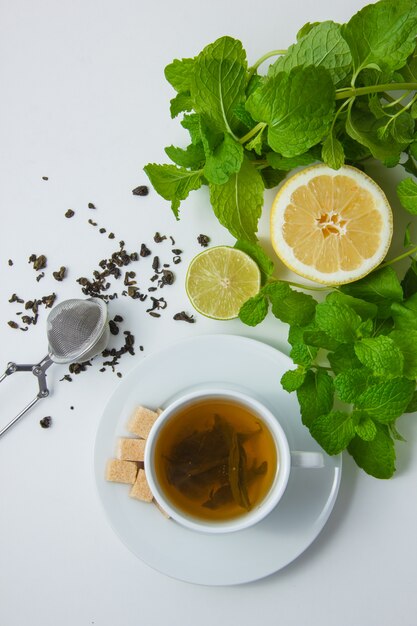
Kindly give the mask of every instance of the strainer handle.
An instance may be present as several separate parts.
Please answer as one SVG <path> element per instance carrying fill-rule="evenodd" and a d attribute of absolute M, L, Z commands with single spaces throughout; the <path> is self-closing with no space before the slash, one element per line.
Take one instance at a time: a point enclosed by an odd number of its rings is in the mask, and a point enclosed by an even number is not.
<path fill-rule="evenodd" d="M 5 426 L 0 430 L 0 437 L 5 433 L 30 409 L 40 400 L 43 398 L 38 395 L 16 416 Z"/>
<path fill-rule="evenodd" d="M 9 363 L 5 372 L 0 378 L 0 383 L 8 376 L 16 372 L 21 372 L 30 371 L 37 379 L 39 387 L 38 393 L 34 399 L 16 416 L 0 430 L 0 437 L 5 433 L 27 412 L 41 399 L 48 397 L 49 393 L 46 381 L 46 370 L 54 363 L 48 353 L 38 364 L 31 365 L 23 364 Z"/>

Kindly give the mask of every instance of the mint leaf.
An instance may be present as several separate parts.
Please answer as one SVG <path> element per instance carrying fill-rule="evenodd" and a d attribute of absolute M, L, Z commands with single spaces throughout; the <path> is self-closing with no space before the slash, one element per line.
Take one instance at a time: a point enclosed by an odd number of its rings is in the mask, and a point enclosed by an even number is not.
<path fill-rule="evenodd" d="M 366 389 L 370 375 L 371 375 L 370 371 L 365 368 L 356 368 L 354 369 L 348 369 L 339 373 L 334 380 L 334 384 L 336 391 L 343 402 L 350 403 L 354 403 L 360 394 Z"/>
<path fill-rule="evenodd" d="M 405 274 L 401 283 L 405 298 L 408 298 L 416 293 L 417 293 L 417 262 L 412 258 L 411 264 Z"/>
<path fill-rule="evenodd" d="M 395 322 L 395 326 L 397 330 L 402 330 L 406 331 L 411 330 L 417 330 L 417 294 L 413 294 L 402 304 L 395 302 L 391 305 L 391 310 L 392 316 Z"/>
<path fill-rule="evenodd" d="M 199 189 L 203 182 L 200 171 L 189 171 L 183 168 L 176 167 L 175 165 L 165 165 L 149 164 L 144 167 L 144 170 L 156 191 L 164 198 L 171 201 L 171 207 L 174 214 L 178 219 L 178 211 L 181 201 L 188 197 L 190 191 Z"/>
<path fill-rule="evenodd" d="M 382 119 L 376 119 L 371 112 L 355 106 L 351 103 L 348 109 L 348 113 L 346 121 L 346 131 L 351 138 L 368 148 L 372 155 L 376 158 L 383 161 L 391 158 L 398 159 L 402 151 L 406 146 L 406 144 L 396 142 L 389 134 L 385 136 L 380 137 L 380 129 L 385 128 L 385 121 Z"/>
<path fill-rule="evenodd" d="M 415 380 L 417 377 L 417 330 L 409 330 L 405 331 L 395 330 L 389 334 L 389 338 L 393 340 L 395 344 L 400 350 L 404 359 L 403 372 L 403 376 Z"/>
<path fill-rule="evenodd" d="M 303 383 L 306 376 L 306 372 L 303 368 L 299 368 L 295 370 L 289 370 L 282 375 L 281 380 L 281 384 L 284 390 L 290 393 L 297 390 Z"/>
<path fill-rule="evenodd" d="M 381 334 L 380 336 L 372 338 L 365 338 L 356 343 L 354 347 L 356 355 L 363 365 L 371 370 L 374 374 L 393 378 L 402 374 L 403 368 L 404 358 L 401 352 L 392 339 Z"/>
<path fill-rule="evenodd" d="M 184 115 L 181 124 L 184 128 L 188 130 L 191 138 L 192 144 L 197 144 L 201 142 L 200 121 L 200 116 L 194 113 Z"/>
<path fill-rule="evenodd" d="M 321 415 L 326 414 L 332 409 L 334 393 L 333 380 L 329 374 L 324 370 L 319 368 L 315 371 L 309 370 L 306 374 L 304 382 L 297 390 L 297 397 L 299 402 L 302 419 L 303 424 L 309 427 L 313 422 L 317 418 Z"/>
<path fill-rule="evenodd" d="M 235 112 L 236 107 L 244 100 L 245 96 L 247 64 L 246 54 L 240 41 L 226 36 L 218 39 L 213 43 L 205 47 L 195 60 L 195 65 L 191 77 L 191 85 L 190 89 L 195 111 L 206 116 L 213 130 L 232 134 L 238 127 L 240 122 Z"/>
<path fill-rule="evenodd" d="M 320 348 L 333 351 L 337 349 L 340 343 L 334 339 L 328 336 L 324 331 L 314 328 L 303 331 L 303 343 Z"/>
<path fill-rule="evenodd" d="M 347 447 L 350 442 L 355 435 L 355 429 L 351 414 L 341 411 L 331 411 L 330 413 L 317 417 L 310 427 L 310 432 L 315 439 L 324 449 L 328 454 L 333 455 L 338 454 Z"/>
<path fill-rule="evenodd" d="M 404 411 L 404 413 L 413 413 L 417 411 L 417 391 L 414 391 L 413 395 L 409 403 Z"/>
<path fill-rule="evenodd" d="M 355 432 L 362 440 L 366 441 L 370 441 L 374 440 L 377 433 L 377 427 L 375 423 L 369 416 L 365 411 L 359 410 L 355 410 L 352 414 L 352 418 L 354 422 L 355 426 Z"/>
<path fill-rule="evenodd" d="M 306 368 L 310 367 L 316 356 L 318 352 L 318 348 L 299 343 L 294 345 L 290 352 L 290 356 L 295 364 L 300 365 Z"/>
<path fill-rule="evenodd" d="M 193 107 L 193 103 L 189 92 L 182 92 L 177 94 L 174 98 L 170 100 L 170 110 L 171 118 L 175 118 L 181 113 L 185 111 L 191 111 Z"/>
<path fill-rule="evenodd" d="M 271 189 L 279 185 L 285 177 L 287 173 L 284 171 L 277 170 L 270 167 L 265 167 L 259 170 L 261 175 L 266 189 Z"/>
<path fill-rule="evenodd" d="M 255 243 L 259 219 L 262 209 L 264 188 L 261 176 L 248 159 L 244 158 L 240 171 L 232 175 L 228 181 L 222 185 L 210 184 L 210 198 L 213 210 L 220 223 L 227 228 L 236 239 L 243 239 Z"/>
<path fill-rule="evenodd" d="M 410 213 L 417 216 L 417 185 L 415 181 L 410 178 L 406 178 L 400 182 L 397 186 L 397 194 L 403 207 Z"/>
<path fill-rule="evenodd" d="M 203 172 L 206 179 L 211 183 L 221 185 L 227 182 L 232 174 L 238 173 L 241 167 L 243 159 L 243 146 L 238 142 L 229 134 L 213 135 L 208 127 L 202 121 L 201 128 L 202 141 L 206 158 L 206 161 Z"/>
<path fill-rule="evenodd" d="M 165 148 L 165 151 L 168 157 L 177 165 L 185 168 L 196 169 L 200 169 L 204 163 L 205 159 L 204 149 L 201 143 L 196 144 L 190 144 L 185 150 L 177 147 L 171 146 Z"/>
<path fill-rule="evenodd" d="M 370 385 L 356 400 L 356 406 L 361 409 L 365 410 L 369 416 L 382 423 L 388 423 L 393 421 L 404 413 L 413 395 L 415 388 L 415 382 L 404 378 L 398 378 Z"/>
<path fill-rule="evenodd" d="M 165 67 L 165 77 L 178 93 L 190 91 L 191 85 L 191 77 L 195 63 L 195 59 L 189 58 L 185 58 L 181 60 L 176 59 L 171 63 Z"/>
<path fill-rule="evenodd" d="M 269 290 L 268 295 L 270 298 L 272 306 L 272 313 L 280 320 L 291 325 L 304 326 L 308 324 L 312 319 L 314 315 L 316 305 L 316 301 L 309 295 L 296 291 L 292 290 L 284 297 L 277 296 L 273 291 Z"/>
<path fill-rule="evenodd" d="M 342 344 L 335 350 L 327 355 L 330 364 L 334 372 L 337 374 L 347 369 L 351 369 L 363 367 L 356 355 L 353 344 Z"/>
<path fill-rule="evenodd" d="M 354 297 L 338 291 L 331 291 L 326 297 L 326 302 L 330 304 L 334 304 L 347 305 L 352 309 L 360 316 L 362 320 L 372 319 L 376 317 L 378 312 L 378 308 L 375 304 L 362 299 Z"/>
<path fill-rule="evenodd" d="M 316 308 L 316 315 L 315 319 L 317 326 L 332 338 L 342 343 L 353 343 L 358 337 L 358 330 L 362 322 L 361 318 L 357 314 L 352 308 L 344 304 L 330 303 L 319 303 Z"/>
<path fill-rule="evenodd" d="M 261 272 L 261 281 L 263 285 L 269 277 L 273 274 L 274 268 L 274 264 L 264 250 L 259 244 L 251 243 L 243 240 L 239 240 L 235 242 L 234 247 L 244 252 L 250 256 L 257 264 Z"/>
<path fill-rule="evenodd" d="M 338 140 L 336 136 L 334 131 L 329 133 L 329 134 L 323 144 L 322 151 L 322 159 L 327 165 L 333 169 L 337 170 L 341 168 L 344 163 L 344 151 L 342 143 Z"/>
<path fill-rule="evenodd" d="M 403 294 L 401 286 L 396 273 L 389 265 L 387 267 L 374 271 L 358 281 L 341 286 L 340 288 L 343 293 L 378 304 L 385 300 L 397 302 L 401 302 L 403 298 Z"/>
<path fill-rule="evenodd" d="M 269 297 L 272 303 L 281 299 L 285 298 L 292 293 L 291 288 L 287 282 L 281 281 L 273 281 L 265 286 L 263 290 L 265 294 Z"/>
<path fill-rule="evenodd" d="M 339 25 L 331 21 L 326 21 L 313 25 L 309 25 L 310 29 L 302 31 L 302 37 L 296 44 L 289 46 L 286 54 L 279 58 L 268 70 L 268 75 L 273 76 L 282 71 L 288 71 L 297 66 L 306 66 L 325 67 L 329 72 L 335 85 L 343 84 L 351 71 L 352 60 L 349 47 L 341 34 Z"/>
<path fill-rule="evenodd" d="M 316 162 L 317 160 L 316 156 L 309 152 L 304 153 L 293 157 L 285 157 L 275 152 L 267 152 L 266 159 L 268 163 L 272 168 L 286 172 L 290 171 L 296 167 L 302 166 L 306 166 Z"/>
<path fill-rule="evenodd" d="M 248 326 L 255 326 L 262 322 L 268 313 L 268 300 L 262 293 L 258 293 L 243 304 L 239 312 L 239 319 Z"/>
<path fill-rule="evenodd" d="M 380 2 L 366 6 L 350 19 L 348 23 L 342 27 L 342 34 L 348 44 L 352 54 L 353 62 L 357 75 L 360 70 L 366 67 L 371 67 L 387 71 L 401 68 L 414 49 L 417 32 L 417 7 L 414 0 L 381 0 Z"/>
<path fill-rule="evenodd" d="M 395 471 L 395 453 L 394 444 L 388 432 L 387 428 L 381 425 L 376 425 L 377 431 L 373 441 L 364 441 L 358 436 L 354 437 L 348 447 L 348 451 L 354 459 L 358 466 L 362 468 L 365 472 L 377 478 L 384 479 L 391 478 Z"/>
<path fill-rule="evenodd" d="M 326 133 L 333 117 L 334 107 L 334 88 L 329 71 L 319 67 L 309 66 L 305 68 L 295 67 L 289 73 L 281 72 L 274 76 L 268 78 L 247 100 L 246 107 L 254 119 L 268 124 L 268 143 L 273 150 L 287 157 L 293 157 L 303 153 L 320 141 Z"/>

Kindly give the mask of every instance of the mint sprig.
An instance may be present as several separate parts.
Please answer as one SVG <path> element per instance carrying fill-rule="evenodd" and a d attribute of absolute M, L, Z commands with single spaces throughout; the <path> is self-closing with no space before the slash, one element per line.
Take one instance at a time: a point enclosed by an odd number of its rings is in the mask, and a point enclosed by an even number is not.
<path fill-rule="evenodd" d="M 410 223 L 404 238 L 405 251 L 361 280 L 331 290 L 321 287 L 308 289 L 328 292 L 323 302 L 305 293 L 306 286 L 273 279 L 273 264 L 256 239 L 265 190 L 280 184 L 293 169 L 321 161 L 336 170 L 346 163 L 365 169 L 369 158 L 378 159 L 384 167 L 403 166 L 409 177 L 399 183 L 396 193 L 406 212 L 417 216 L 417 46 L 417 5 L 415 0 L 382 0 L 364 7 L 343 26 L 330 21 L 307 23 L 297 32 L 296 42 L 287 49 L 267 52 L 249 67 L 242 42 L 227 35 L 206 46 L 195 58 L 176 59 L 165 68 L 165 76 L 176 92 L 169 105 L 172 118 L 181 116 L 180 123 L 190 136 L 188 145 L 166 147 L 166 153 L 173 164 L 149 164 L 144 168 L 155 190 L 169 202 L 177 220 L 182 200 L 205 184 L 209 187 L 211 206 L 220 223 L 237 239 L 236 246 L 251 256 L 261 268 L 262 290 L 242 306 L 240 320 L 251 327 L 261 323 L 269 313 L 290 326 L 288 335 L 294 367 L 283 375 L 281 382 L 285 391 L 297 393 L 302 421 L 322 447 L 331 455 L 347 449 L 360 467 L 377 478 L 389 478 L 395 470 L 395 440 L 402 440 L 394 424 L 403 412 L 417 410 L 417 264 Z M 409 257 L 411 262 L 401 282 L 391 264 Z M 258 71 L 270 59 L 270 65 L 262 75 Z"/>

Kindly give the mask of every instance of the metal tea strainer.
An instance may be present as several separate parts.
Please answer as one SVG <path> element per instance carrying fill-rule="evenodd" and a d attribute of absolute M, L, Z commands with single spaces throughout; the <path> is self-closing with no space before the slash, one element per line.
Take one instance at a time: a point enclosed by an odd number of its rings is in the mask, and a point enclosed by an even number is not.
<path fill-rule="evenodd" d="M 92 358 L 104 350 L 108 343 L 110 331 L 108 323 L 107 306 L 100 298 L 72 299 L 63 301 L 52 309 L 47 319 L 48 354 L 37 364 L 17 364 L 9 361 L 5 372 L 0 378 L 0 382 L 13 373 L 25 371 L 30 372 L 38 379 L 39 391 L 35 398 L 15 417 L 4 427 L 0 431 L 0 437 L 12 426 L 33 406 L 40 400 L 47 397 L 49 393 L 46 381 L 46 370 L 54 363 L 62 364 L 85 361 Z"/>

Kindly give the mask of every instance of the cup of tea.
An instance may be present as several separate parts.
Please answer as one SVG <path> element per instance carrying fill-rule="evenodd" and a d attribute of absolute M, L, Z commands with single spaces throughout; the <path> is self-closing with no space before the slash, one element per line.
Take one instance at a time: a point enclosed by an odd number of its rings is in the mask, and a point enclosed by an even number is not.
<path fill-rule="evenodd" d="M 145 448 L 145 470 L 150 488 L 156 501 L 175 521 L 192 530 L 209 533 L 223 533 L 241 530 L 257 523 L 272 511 L 285 493 L 292 466 L 311 468 L 323 467 L 324 459 L 320 452 L 291 451 L 284 431 L 274 414 L 258 400 L 237 391 L 218 389 L 205 389 L 189 393 L 171 403 L 160 415 L 150 431 Z"/>

